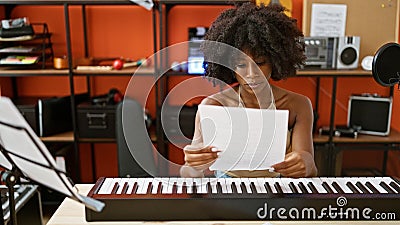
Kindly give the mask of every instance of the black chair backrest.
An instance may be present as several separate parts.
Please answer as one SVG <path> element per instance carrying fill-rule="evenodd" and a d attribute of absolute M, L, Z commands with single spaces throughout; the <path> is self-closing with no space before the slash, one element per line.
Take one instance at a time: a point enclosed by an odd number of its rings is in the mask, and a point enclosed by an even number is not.
<path fill-rule="evenodd" d="M 149 177 L 157 175 L 155 162 L 153 152 L 153 147 L 145 123 L 144 112 L 143 105 L 132 99 L 126 98 L 117 106 L 116 115 L 116 135 L 118 159 L 118 172 L 120 177 Z"/>

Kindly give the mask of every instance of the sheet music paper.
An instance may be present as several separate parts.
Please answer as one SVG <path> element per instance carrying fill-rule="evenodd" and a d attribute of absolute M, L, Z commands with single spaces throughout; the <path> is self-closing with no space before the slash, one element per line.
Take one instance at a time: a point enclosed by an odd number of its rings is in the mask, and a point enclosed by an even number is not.
<path fill-rule="evenodd" d="M 152 0 L 130 0 L 130 1 L 139 5 L 147 9 L 147 10 L 151 10 L 154 4 Z"/>
<path fill-rule="evenodd" d="M 346 20 L 347 9 L 347 5 L 343 4 L 318 4 L 314 3 L 312 6 L 311 20 L 310 31 L 310 36 L 323 36 L 334 37 L 345 36 Z"/>
<path fill-rule="evenodd" d="M 286 149 L 286 143 L 288 128 L 288 110 L 257 109 L 234 107 L 228 107 L 204 105 L 199 105 L 200 122 L 203 138 L 204 146 L 214 146 L 222 151 L 216 161 L 210 166 L 210 170 L 261 170 L 270 169 L 272 165 L 284 160 Z"/>
<path fill-rule="evenodd" d="M 54 158 L 50 153 L 44 144 L 37 136 L 9 98 L 4 97 L 0 97 L 0 122 L 19 127 L 25 128 L 27 130 L 16 129 L 0 123 L 0 135 L 1 145 L 12 154 L 8 154 L 11 159 L 27 178 L 37 182 L 63 194 L 86 204 L 88 207 L 98 211 L 101 210 L 104 204 L 98 201 L 94 200 L 89 203 L 85 197 L 78 194 L 65 174 L 57 168 Z"/>

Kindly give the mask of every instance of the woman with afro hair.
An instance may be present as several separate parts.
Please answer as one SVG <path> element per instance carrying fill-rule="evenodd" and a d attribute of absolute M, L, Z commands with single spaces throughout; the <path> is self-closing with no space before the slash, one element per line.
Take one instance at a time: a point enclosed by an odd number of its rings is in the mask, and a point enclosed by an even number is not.
<path fill-rule="evenodd" d="M 317 169 L 314 160 L 314 154 L 312 134 L 313 115 L 311 102 L 307 97 L 269 84 L 267 80 L 282 80 L 296 75 L 296 70 L 302 66 L 305 60 L 303 35 L 296 25 L 296 20 L 285 15 L 285 8 L 278 4 L 262 5 L 258 6 L 250 2 L 239 5 L 234 8 L 223 11 L 213 23 L 205 36 L 202 48 L 205 58 L 205 75 L 215 83 L 219 82 L 228 84 L 233 87 L 215 94 L 204 99 L 201 104 L 222 106 L 289 110 L 287 146 L 285 160 L 272 166 L 274 171 L 266 170 L 259 170 L 247 171 L 243 170 L 225 171 L 215 171 L 216 177 L 309 177 L 317 175 Z M 204 177 L 204 172 L 218 157 L 219 150 L 212 146 L 204 146 L 200 126 L 200 119 L 198 114 L 196 117 L 194 137 L 191 144 L 184 148 L 185 165 L 181 169 L 181 177 Z M 245 54 L 238 54 L 232 49 L 237 49 Z M 221 60 L 226 59 L 226 65 L 222 65 Z M 230 49 L 223 46 L 230 46 Z"/>

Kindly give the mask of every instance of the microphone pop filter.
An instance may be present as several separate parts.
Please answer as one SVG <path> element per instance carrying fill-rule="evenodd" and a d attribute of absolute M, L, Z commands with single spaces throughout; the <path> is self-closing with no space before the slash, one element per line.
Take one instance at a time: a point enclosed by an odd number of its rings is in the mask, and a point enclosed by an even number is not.
<path fill-rule="evenodd" d="M 375 55 L 373 59 L 372 66 L 372 73 L 375 81 L 381 85 L 386 86 L 392 86 L 400 82 L 400 45 L 396 43 L 387 43 L 379 48 Z"/>

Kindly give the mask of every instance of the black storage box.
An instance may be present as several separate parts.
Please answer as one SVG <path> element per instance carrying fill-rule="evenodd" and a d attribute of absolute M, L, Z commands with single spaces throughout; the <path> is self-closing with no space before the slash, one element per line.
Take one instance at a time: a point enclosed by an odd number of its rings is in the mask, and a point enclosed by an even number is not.
<path fill-rule="evenodd" d="M 389 135 L 390 131 L 391 120 L 392 106 L 392 97 L 382 97 L 371 95 L 366 94 L 362 96 L 358 96 L 354 95 L 349 97 L 348 114 L 347 123 L 348 127 L 356 127 L 360 128 L 359 133 L 366 134 L 385 136 Z"/>
<path fill-rule="evenodd" d="M 77 111 L 78 133 L 80 138 L 115 138 L 115 123 L 116 105 L 94 105 L 88 102 L 78 104 Z"/>
<path fill-rule="evenodd" d="M 38 136 L 42 137 L 49 136 L 68 131 L 72 131 L 71 96 L 59 97 L 42 97 L 32 96 L 30 97 L 20 97 L 13 100 L 15 104 L 21 113 Z M 75 95 L 75 102 L 77 103 L 85 101 L 90 97 L 87 93 Z"/>
<path fill-rule="evenodd" d="M 39 135 L 38 120 L 38 101 L 39 97 L 21 97 L 13 100 L 14 103 L 20 112 L 26 120 L 36 134 Z"/>

